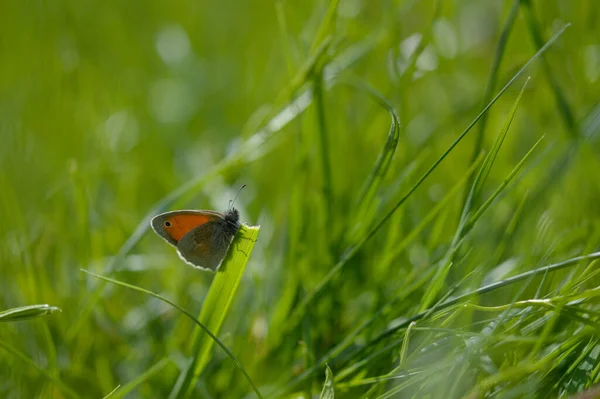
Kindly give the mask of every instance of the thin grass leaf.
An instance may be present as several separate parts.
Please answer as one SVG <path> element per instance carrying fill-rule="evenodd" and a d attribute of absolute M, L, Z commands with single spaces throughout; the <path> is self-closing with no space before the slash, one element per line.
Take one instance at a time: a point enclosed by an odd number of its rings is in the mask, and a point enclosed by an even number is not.
<path fill-rule="evenodd" d="M 322 194 L 323 209 L 326 209 L 324 225 L 326 226 L 330 225 L 330 219 L 332 211 L 333 202 L 332 193 L 332 180 L 330 156 L 329 140 L 327 128 L 324 94 L 324 86 L 322 70 L 320 69 L 313 73 L 313 88 L 314 106 L 316 117 L 316 126 L 315 131 L 317 138 L 320 163 L 320 173 L 323 178 L 321 190 Z"/>
<path fill-rule="evenodd" d="M 528 81 L 528 79 L 523 86 L 512 107 L 507 117 L 501 130 L 493 144 L 472 184 L 469 194 L 466 199 L 462 212 L 459 224 L 456 231 L 450 247 L 430 285 L 424 295 L 420 308 L 421 312 L 429 308 L 435 300 L 443 286 L 447 275 L 453 263 L 453 259 L 460 245 L 459 244 L 467 232 L 465 229 L 470 215 L 474 199 L 480 192 L 488 176 L 500 149 L 504 141 L 512 122 Z"/>
<path fill-rule="evenodd" d="M 143 383 L 151 378 L 159 372 L 168 364 L 172 362 L 172 359 L 165 358 L 156 363 L 143 373 L 135 378 L 127 384 L 117 387 L 106 397 L 110 397 L 112 399 L 119 399 L 124 397 L 129 394 L 135 389 Z"/>
<path fill-rule="evenodd" d="M 392 263 L 406 248 L 425 228 L 428 224 L 435 220 L 438 215 L 448 204 L 454 197 L 460 189 L 468 180 L 483 159 L 483 155 L 481 153 L 480 156 L 476 161 L 471 164 L 463 176 L 433 208 L 429 212 L 426 216 L 422 218 L 418 225 L 414 228 L 393 248 L 386 254 L 382 263 Z"/>
<path fill-rule="evenodd" d="M 329 366 L 326 366 L 326 379 L 324 384 L 319 398 L 322 399 L 334 399 L 335 395 L 333 374 Z"/>
<path fill-rule="evenodd" d="M 491 99 L 493 95 L 493 91 L 496 86 L 498 77 L 498 73 L 502 59 L 504 55 L 509 36 L 512 31 L 518 12 L 521 0 L 514 0 L 503 28 L 497 45 L 488 80 L 486 86 L 486 90 L 484 96 L 483 104 L 487 104 Z M 488 115 L 486 113 L 482 118 L 479 124 L 479 128 L 475 137 L 475 143 L 472 156 L 472 162 L 478 157 L 482 150 L 485 133 L 485 128 L 487 124 Z M 468 196 L 469 191 L 465 191 L 464 198 Z M 471 186 L 472 182 L 469 182 L 467 188 Z"/>
<path fill-rule="evenodd" d="M 296 45 L 292 41 L 292 37 L 290 34 L 286 16 L 285 17 L 284 1 L 280 0 L 275 1 L 275 7 L 277 19 L 277 24 L 279 28 L 279 36 L 282 42 L 282 48 L 290 79 L 293 75 L 294 67 L 299 60 L 298 50 Z"/>
<path fill-rule="evenodd" d="M 479 209 L 475 212 L 471 218 L 465 226 L 465 234 L 468 233 L 473 226 L 476 222 L 495 200 L 512 180 L 521 169 L 526 162 L 535 151 L 538 146 L 544 139 L 546 135 L 542 135 L 536 142 L 513 169 L 509 174 L 497 188 L 494 192 Z"/>
<path fill-rule="evenodd" d="M 117 391 L 118 391 L 121 386 L 122 385 L 116 385 L 118 386 L 114 388 L 113 391 L 112 391 L 103 397 L 103 399 L 105 399 L 114 398 L 113 394 Z"/>
<path fill-rule="evenodd" d="M 337 15 L 337 11 L 340 1 L 341 0 L 330 0 L 328 8 L 326 13 L 320 25 L 312 43 L 311 48 L 311 52 L 314 52 L 321 44 L 325 40 L 330 37 L 332 37 L 335 31 Z"/>
<path fill-rule="evenodd" d="M 174 385 L 179 389 L 174 389 L 170 396 L 176 398 L 180 398 L 190 393 L 203 370 L 210 360 L 214 341 L 212 332 L 218 334 L 232 303 L 248 261 L 259 234 L 260 227 L 250 227 L 242 225 L 236 236 L 219 272 L 215 276 L 203 304 L 201 312 L 198 318 L 198 326 L 204 325 L 203 331 L 196 330 L 194 337 L 192 365 L 188 370 L 180 375 L 183 383 Z M 255 391 L 260 398 L 260 394 L 255 387 Z"/>
<path fill-rule="evenodd" d="M 541 58 L 542 67 L 555 97 L 557 107 L 571 137 L 572 138 L 579 139 L 581 135 L 572 109 L 567 100 L 567 98 L 554 75 L 546 58 Z M 522 0 L 522 3 L 529 32 L 533 42 L 536 48 L 541 48 L 544 42 L 542 35 L 540 26 L 535 17 L 533 9 L 533 5 L 531 0 Z"/>
<path fill-rule="evenodd" d="M 348 243 L 354 242 L 359 237 L 364 234 L 364 230 L 370 224 L 370 220 L 367 216 L 375 198 L 378 190 L 389 169 L 391 162 L 396 151 L 400 135 L 400 121 L 398 116 L 390 102 L 379 92 L 365 83 L 354 80 L 352 81 L 342 81 L 341 83 L 346 84 L 356 89 L 367 93 L 372 100 L 387 110 L 391 118 L 391 123 L 385 143 L 358 197 L 355 207 L 356 211 L 353 223 L 351 223 L 354 227 L 349 233 L 346 239 Z"/>
<path fill-rule="evenodd" d="M 11 322 L 25 320 L 44 316 L 49 315 L 55 312 L 63 312 L 60 308 L 53 306 L 45 304 L 39 305 L 32 305 L 19 307 L 10 309 L 0 312 L 0 322 Z"/>

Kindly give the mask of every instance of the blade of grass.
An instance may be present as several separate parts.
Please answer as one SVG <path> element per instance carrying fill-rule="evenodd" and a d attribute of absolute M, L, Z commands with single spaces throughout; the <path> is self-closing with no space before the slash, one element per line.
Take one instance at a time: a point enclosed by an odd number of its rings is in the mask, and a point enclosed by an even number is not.
<path fill-rule="evenodd" d="M 10 309 L 0 312 L 0 322 L 11 322 L 25 320 L 39 317 L 49 315 L 55 312 L 62 312 L 61 308 L 44 304 L 39 305 L 32 305 L 19 307 Z"/>
<path fill-rule="evenodd" d="M 208 327 L 202 331 L 196 330 L 194 338 L 192 366 L 188 368 L 186 372 L 179 375 L 183 380 L 183 385 L 176 384 L 177 389 L 173 390 L 170 396 L 174 398 L 180 398 L 190 394 L 204 368 L 210 359 L 213 345 L 216 341 L 212 339 L 212 334 L 206 335 L 209 330 L 218 334 L 232 303 L 251 253 L 258 237 L 260 227 L 250 227 L 242 225 L 232 244 L 231 248 L 222 266 L 222 271 L 217 272 L 212 282 L 198 318 L 199 323 Z M 255 392 L 260 396 L 256 387 Z"/>
<path fill-rule="evenodd" d="M 398 116 L 390 102 L 378 91 L 366 84 L 355 80 L 351 81 L 341 81 L 342 84 L 346 84 L 353 88 L 367 93 L 371 99 L 389 112 L 391 119 L 391 123 L 386 140 L 382 149 L 378 156 L 369 176 L 362 189 L 355 206 L 356 210 L 354 220 L 351 225 L 356 226 L 349 232 L 345 242 L 350 243 L 356 240 L 358 236 L 364 234 L 364 229 L 368 226 L 367 217 L 381 183 L 386 175 L 396 150 L 400 135 L 400 121 Z"/>
<path fill-rule="evenodd" d="M 519 8 L 521 0 L 514 0 L 503 28 L 496 49 L 492 66 L 486 87 L 483 104 L 487 104 L 492 98 L 494 88 L 496 87 L 500 65 L 505 51 L 509 36 L 513 28 Z M 475 137 L 475 142 L 471 162 L 473 162 L 482 151 L 485 129 L 487 122 L 488 115 L 486 113 L 482 118 L 479 124 L 479 128 Z M 467 198 L 472 181 L 470 181 L 464 194 L 464 198 Z"/>
<path fill-rule="evenodd" d="M 109 393 L 105 396 L 104 395 L 103 399 L 108 399 L 112 397 L 113 397 L 113 395 L 120 387 L 120 385 L 119 385 L 116 387 Z"/>
<path fill-rule="evenodd" d="M 523 86 L 512 107 L 505 121 L 503 126 L 487 156 L 486 156 L 480 169 L 474 180 L 469 193 L 467 197 L 461 214 L 460 221 L 449 249 L 424 295 L 420 308 L 421 312 L 429 308 L 438 296 L 441 290 L 452 265 L 456 253 L 460 246 L 459 244 L 467 232 L 465 228 L 469 219 L 474 199 L 480 192 L 487 178 L 510 127 L 523 94 L 528 81 L 528 79 Z"/>
<path fill-rule="evenodd" d="M 472 228 L 474 224 L 482 215 L 489 207 L 506 187 L 521 169 L 529 158 L 535 151 L 538 146 L 544 139 L 546 135 L 542 135 L 536 142 L 513 169 L 500 185 L 499 185 L 495 191 L 486 201 L 474 214 L 470 219 L 465 226 L 465 234 L 469 232 Z"/>
<path fill-rule="evenodd" d="M 580 134 L 577 123 L 572 110 L 567 100 L 565 95 L 553 73 L 548 62 L 545 57 L 541 57 L 542 67 L 550 85 L 552 91 L 555 97 L 557 107 L 571 137 L 579 140 Z M 540 27 L 535 17 L 531 0 L 522 0 L 524 10 L 528 29 L 533 42 L 536 48 L 541 48 L 544 42 L 542 36 Z"/>
<path fill-rule="evenodd" d="M 383 263 L 392 263 L 418 235 L 424 230 L 426 226 L 434 220 L 439 213 L 450 201 L 458 192 L 460 189 L 468 180 L 483 159 L 483 155 L 481 153 L 479 158 L 469 166 L 469 168 L 464 175 L 448 192 L 431 210 L 419 223 L 413 230 L 409 233 L 390 252 L 383 261 Z"/>
<path fill-rule="evenodd" d="M 326 379 L 325 381 L 319 398 L 322 399 L 334 399 L 335 395 L 334 382 L 333 374 L 329 366 L 326 366 Z"/>
<path fill-rule="evenodd" d="M 167 358 L 161 360 L 152 366 L 146 371 L 128 383 L 122 386 L 116 388 L 107 396 L 113 399 L 119 399 L 124 397 L 130 393 L 144 382 L 152 377 L 164 368 L 171 360 Z"/>
<path fill-rule="evenodd" d="M 341 0 L 331 0 L 328 7 L 327 11 L 320 25 L 312 43 L 311 48 L 311 52 L 315 50 L 324 41 L 329 37 L 333 36 L 335 29 L 336 25 L 335 24 L 337 16 L 337 11 L 340 1 Z"/>
<path fill-rule="evenodd" d="M 325 113 L 323 71 L 320 69 L 313 73 L 312 81 L 313 85 L 314 106 L 316 117 L 316 125 L 315 132 L 317 136 L 318 147 L 320 158 L 320 174 L 323 178 L 321 190 L 322 205 L 325 210 L 324 227 L 330 225 L 331 211 L 333 205 L 332 188 L 332 182 L 329 143 Z M 327 239 L 330 235 L 326 235 L 322 238 Z"/>

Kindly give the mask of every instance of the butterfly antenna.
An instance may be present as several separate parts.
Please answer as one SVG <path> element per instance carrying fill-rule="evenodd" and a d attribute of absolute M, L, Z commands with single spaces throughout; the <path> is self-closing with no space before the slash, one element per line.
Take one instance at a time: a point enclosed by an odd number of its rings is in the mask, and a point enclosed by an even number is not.
<path fill-rule="evenodd" d="M 238 192 L 233 201 L 230 200 L 230 208 L 232 208 L 235 202 L 239 196 L 242 189 L 246 187 L 246 186 L 247 185 L 243 184 L 238 191 Z"/>

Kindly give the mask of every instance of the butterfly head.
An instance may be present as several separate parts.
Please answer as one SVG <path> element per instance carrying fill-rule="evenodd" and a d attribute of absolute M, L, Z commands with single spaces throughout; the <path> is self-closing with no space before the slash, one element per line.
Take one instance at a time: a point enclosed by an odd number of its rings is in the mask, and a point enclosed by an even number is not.
<path fill-rule="evenodd" d="M 233 207 L 232 207 L 226 211 L 223 215 L 224 219 L 228 226 L 230 226 L 235 235 L 240 226 L 239 220 L 240 218 L 239 213 L 237 209 Z"/>

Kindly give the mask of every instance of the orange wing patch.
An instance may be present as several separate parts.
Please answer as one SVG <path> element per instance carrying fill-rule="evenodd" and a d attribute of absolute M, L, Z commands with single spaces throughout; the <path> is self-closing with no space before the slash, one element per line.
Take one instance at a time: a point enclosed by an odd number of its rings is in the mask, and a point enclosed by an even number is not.
<path fill-rule="evenodd" d="M 165 221 L 164 229 L 174 240 L 179 241 L 186 234 L 193 229 L 208 222 L 218 219 L 217 215 L 201 214 L 179 214 L 168 217 Z"/>

